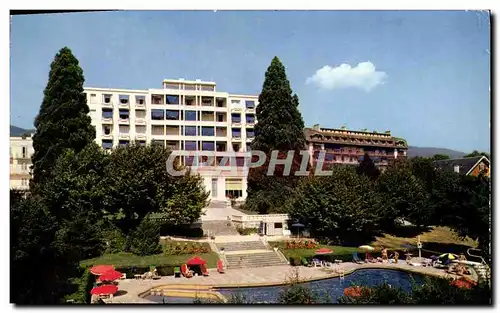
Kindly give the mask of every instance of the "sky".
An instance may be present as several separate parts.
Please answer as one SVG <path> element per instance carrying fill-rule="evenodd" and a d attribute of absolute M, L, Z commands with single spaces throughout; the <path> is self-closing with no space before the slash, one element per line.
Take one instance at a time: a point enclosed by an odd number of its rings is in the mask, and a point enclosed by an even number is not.
<path fill-rule="evenodd" d="M 322 127 L 339 128 L 345 124 L 348 129 L 361 130 L 391 131 L 392 135 L 406 139 L 409 145 L 446 148 L 467 152 L 474 150 L 490 151 L 490 18 L 487 12 L 466 11 L 203 11 L 120 11 L 13 16 L 11 22 L 11 124 L 25 128 L 31 128 L 42 101 L 51 62 L 58 50 L 65 46 L 69 47 L 80 61 L 88 87 L 143 89 L 161 88 L 161 80 L 182 78 L 216 81 L 218 91 L 241 94 L 260 94 L 265 72 L 274 56 L 278 56 L 285 66 L 293 91 L 299 96 L 301 112 L 307 127 L 319 123 Z"/>

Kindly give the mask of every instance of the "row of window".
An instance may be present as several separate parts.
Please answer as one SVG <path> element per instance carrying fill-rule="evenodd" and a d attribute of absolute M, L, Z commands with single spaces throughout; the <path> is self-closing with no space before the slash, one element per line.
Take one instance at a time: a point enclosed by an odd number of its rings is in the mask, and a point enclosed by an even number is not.
<path fill-rule="evenodd" d="M 203 116 L 204 114 L 200 111 L 188 111 L 190 110 L 183 111 L 173 110 L 151 109 L 151 120 L 175 120 L 198 121 L 203 121 Z M 128 119 L 130 115 L 129 109 L 119 109 L 119 119 Z M 113 118 L 113 110 L 108 108 L 103 108 L 102 113 L 102 118 Z M 237 123 L 241 123 L 241 113 L 232 113 L 231 116 L 232 122 Z M 255 114 L 246 114 L 246 123 L 250 124 L 255 123 Z M 216 113 L 216 122 L 225 122 L 225 113 Z M 141 116 L 139 115 L 140 118 L 145 118 L 145 115 Z M 212 113 L 209 113 L 210 116 L 213 116 Z"/>
<path fill-rule="evenodd" d="M 180 95 L 168 95 L 151 95 L 151 104 L 161 105 L 165 104 L 170 105 L 180 105 Z M 130 103 L 130 95 L 118 95 L 118 100 L 120 104 L 126 105 Z M 142 95 L 135 95 L 135 103 L 140 105 L 146 104 L 146 96 Z M 201 101 L 202 105 L 209 106 L 213 106 L 212 97 L 201 97 Z M 107 104 L 111 104 L 113 99 L 113 94 L 103 94 L 103 103 Z M 245 106 L 247 109 L 251 109 L 255 108 L 255 100 L 245 100 Z M 185 97 L 185 105 L 194 105 L 195 99 L 190 97 Z M 216 99 L 217 107 L 225 107 L 225 101 L 222 99 Z M 97 98 L 96 94 L 90 94 L 90 103 L 97 103 Z M 231 103 L 234 104 L 241 104 L 240 100 L 232 100 Z"/>

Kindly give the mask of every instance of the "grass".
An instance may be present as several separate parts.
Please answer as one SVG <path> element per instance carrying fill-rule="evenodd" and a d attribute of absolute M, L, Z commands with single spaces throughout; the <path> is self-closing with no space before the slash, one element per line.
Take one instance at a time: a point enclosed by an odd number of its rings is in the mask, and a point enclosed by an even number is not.
<path fill-rule="evenodd" d="M 291 257 L 296 258 L 309 257 L 313 257 L 317 249 L 323 248 L 327 248 L 333 251 L 333 255 L 349 255 L 355 252 L 357 252 L 360 250 L 356 247 L 335 246 L 331 245 L 319 245 L 313 249 L 285 249 L 285 242 L 280 242 L 276 244 L 283 253 L 288 260 Z M 272 242 L 271 245 L 275 245 Z"/>
<path fill-rule="evenodd" d="M 465 253 L 468 248 L 477 246 L 477 242 L 469 238 L 460 239 L 454 231 L 447 227 L 433 227 L 419 235 L 423 245 L 423 249 L 442 253 L 450 252 L 457 253 Z M 383 246 L 389 248 L 400 248 L 403 244 L 417 245 L 417 234 L 413 234 L 405 236 L 399 235 L 401 236 L 385 234 L 384 236 L 376 237 L 376 240 L 371 244 L 375 246 Z"/>
<path fill-rule="evenodd" d="M 216 264 L 219 257 L 215 252 L 211 251 L 208 243 L 202 243 L 186 241 L 171 241 L 163 240 L 159 243 L 162 245 L 180 243 L 183 247 L 186 242 L 190 246 L 194 244 L 201 245 L 205 247 L 208 247 L 210 252 L 199 254 L 193 254 L 175 255 L 159 254 L 147 256 L 139 256 L 127 252 L 123 252 L 112 254 L 105 254 L 99 257 L 82 261 L 80 264 L 86 266 L 105 264 L 110 264 L 116 267 L 146 266 L 153 265 L 157 266 L 168 265 L 179 265 L 184 263 L 189 259 L 197 255 L 201 257 L 207 261 L 207 268 L 216 268 Z"/>

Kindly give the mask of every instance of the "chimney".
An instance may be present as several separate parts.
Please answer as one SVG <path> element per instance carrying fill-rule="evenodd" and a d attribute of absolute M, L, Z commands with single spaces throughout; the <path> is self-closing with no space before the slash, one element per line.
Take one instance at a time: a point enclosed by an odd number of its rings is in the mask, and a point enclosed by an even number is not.
<path fill-rule="evenodd" d="M 460 171 L 460 166 L 459 165 L 455 165 L 454 167 L 454 171 L 455 173 L 459 173 Z"/>
<path fill-rule="evenodd" d="M 315 124 L 314 126 L 313 124 L 313 128 L 312 126 L 313 130 L 320 131 L 320 124 Z"/>

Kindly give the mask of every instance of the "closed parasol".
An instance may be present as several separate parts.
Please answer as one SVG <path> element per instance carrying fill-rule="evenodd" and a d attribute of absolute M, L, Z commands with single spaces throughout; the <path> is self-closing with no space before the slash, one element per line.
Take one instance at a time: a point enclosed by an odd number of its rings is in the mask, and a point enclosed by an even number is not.
<path fill-rule="evenodd" d="M 114 285 L 105 285 L 97 287 L 96 287 L 91 290 L 90 293 L 93 295 L 110 295 L 114 294 L 118 291 L 118 287 Z"/>
<path fill-rule="evenodd" d="M 112 265 L 95 265 L 97 266 L 93 266 L 90 270 L 91 273 L 95 275 L 101 275 L 107 272 L 115 270 L 114 266 Z"/>
<path fill-rule="evenodd" d="M 366 250 L 371 251 L 375 250 L 375 248 L 371 246 L 367 245 L 366 245 L 359 246 L 359 249 L 363 249 Z"/>

